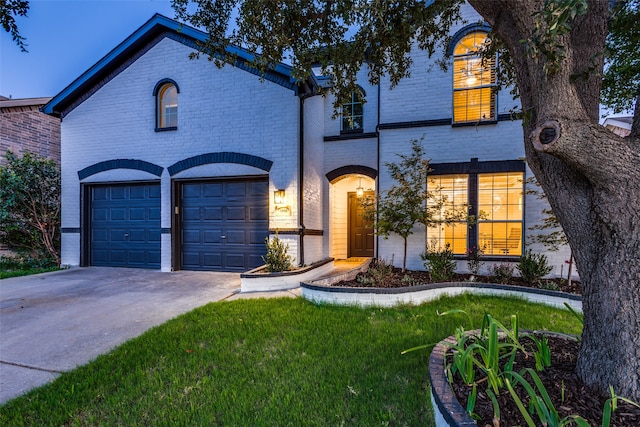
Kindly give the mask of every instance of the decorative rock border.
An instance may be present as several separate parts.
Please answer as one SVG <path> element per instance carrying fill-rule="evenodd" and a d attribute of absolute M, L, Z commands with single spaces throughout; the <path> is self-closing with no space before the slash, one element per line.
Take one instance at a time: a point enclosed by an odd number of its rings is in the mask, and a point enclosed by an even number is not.
<path fill-rule="evenodd" d="M 272 273 L 266 272 L 264 266 L 254 269 L 240 275 L 241 279 L 241 292 L 256 292 L 282 290 L 286 290 L 299 287 L 301 282 L 313 280 L 329 273 L 334 269 L 334 258 L 328 258 L 323 260 L 295 270 L 282 272 Z"/>

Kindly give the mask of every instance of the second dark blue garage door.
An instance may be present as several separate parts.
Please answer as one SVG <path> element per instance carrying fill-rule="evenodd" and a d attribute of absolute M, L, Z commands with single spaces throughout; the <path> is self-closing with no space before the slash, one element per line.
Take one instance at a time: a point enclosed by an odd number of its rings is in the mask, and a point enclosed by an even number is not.
<path fill-rule="evenodd" d="M 268 235 L 268 179 L 235 179 L 233 180 L 183 183 L 181 187 L 181 267 L 186 270 L 231 271 L 243 272 L 263 264 L 261 256 L 265 254 L 265 239 Z"/>

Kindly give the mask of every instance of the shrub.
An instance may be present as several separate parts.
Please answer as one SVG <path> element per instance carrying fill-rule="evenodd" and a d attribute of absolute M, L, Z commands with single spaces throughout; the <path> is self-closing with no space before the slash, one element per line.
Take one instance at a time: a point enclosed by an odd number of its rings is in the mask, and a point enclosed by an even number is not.
<path fill-rule="evenodd" d="M 0 242 L 8 245 L 13 250 L 21 255 L 39 258 L 52 259 L 55 265 L 59 265 L 60 227 L 60 170 L 58 165 L 52 160 L 40 157 L 27 151 L 22 157 L 18 157 L 9 150 L 5 155 L 7 162 L 6 166 L 0 168 Z"/>
<path fill-rule="evenodd" d="M 394 278 L 395 274 L 394 275 L 393 259 L 389 264 L 383 259 L 373 259 L 366 272 L 358 275 L 356 280 L 360 283 L 368 285 L 383 286 Z"/>
<path fill-rule="evenodd" d="M 491 276 L 499 283 L 504 284 L 508 284 L 511 280 L 513 276 L 514 271 L 514 267 L 508 264 L 501 264 L 497 265 L 495 263 L 491 270 Z"/>
<path fill-rule="evenodd" d="M 479 273 L 481 266 L 485 263 L 480 259 L 484 253 L 484 248 L 479 248 L 475 246 L 467 250 L 467 265 L 469 270 L 472 275 L 477 276 Z"/>
<path fill-rule="evenodd" d="M 429 249 L 420 255 L 424 263 L 425 268 L 430 272 L 433 281 L 438 282 L 451 280 L 455 273 L 456 265 L 450 245 L 447 243 L 443 249 Z"/>
<path fill-rule="evenodd" d="M 262 257 L 262 258 L 265 263 L 265 268 L 267 272 L 280 272 L 290 270 L 292 267 L 292 257 L 287 254 L 289 246 L 280 240 L 277 233 L 272 239 L 265 238 L 265 243 L 267 251 L 266 255 Z"/>
<path fill-rule="evenodd" d="M 551 272 L 552 268 L 548 263 L 545 254 L 535 254 L 529 249 L 520 259 L 517 268 L 523 280 L 530 285 L 533 284 L 543 277 Z"/>

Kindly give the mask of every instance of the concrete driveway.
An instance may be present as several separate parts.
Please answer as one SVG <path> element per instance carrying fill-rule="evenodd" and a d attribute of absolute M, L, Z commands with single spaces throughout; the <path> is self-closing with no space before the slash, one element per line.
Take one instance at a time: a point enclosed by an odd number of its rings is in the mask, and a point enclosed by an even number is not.
<path fill-rule="evenodd" d="M 240 274 L 184 271 L 168 273 L 150 270 L 91 267 L 74 269 L 32 276 L 0 280 L 0 404 L 29 390 L 53 380 L 61 373 L 88 362 L 118 345 L 169 319 L 211 302 L 226 299 L 240 290 Z"/>

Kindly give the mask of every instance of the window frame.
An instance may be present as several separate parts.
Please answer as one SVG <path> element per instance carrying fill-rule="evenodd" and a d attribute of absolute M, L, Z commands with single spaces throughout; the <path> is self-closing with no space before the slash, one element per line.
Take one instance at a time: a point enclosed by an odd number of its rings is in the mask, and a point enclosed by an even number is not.
<path fill-rule="evenodd" d="M 165 78 L 156 83 L 153 91 L 153 95 L 155 100 L 155 132 L 174 131 L 178 129 L 177 123 L 179 108 L 178 96 L 180 92 L 178 84 L 172 79 Z M 165 116 L 162 112 L 163 99 L 165 100 L 164 94 L 173 87 L 176 92 L 175 100 L 176 104 L 175 120 L 176 122 L 174 126 L 162 126 L 162 121 Z"/>
<path fill-rule="evenodd" d="M 526 181 L 526 165 L 524 161 L 520 160 L 494 161 L 479 162 L 477 158 L 472 158 L 470 162 L 452 163 L 434 163 L 430 164 L 431 171 L 427 179 L 445 175 L 466 175 L 468 181 L 467 192 L 469 215 L 474 215 L 478 218 L 479 210 L 479 176 L 483 175 L 505 173 L 522 174 L 522 187 L 521 192 L 522 216 L 521 221 L 510 220 L 506 221 L 498 220 L 489 221 L 480 219 L 474 224 L 468 225 L 466 246 L 467 251 L 474 246 L 479 247 L 480 239 L 479 230 L 481 224 L 512 222 L 521 224 L 521 232 L 519 238 L 521 253 L 516 255 L 504 254 L 486 254 L 482 258 L 486 260 L 503 261 L 513 261 L 519 258 L 525 251 L 526 209 L 525 185 Z M 466 259 L 466 254 L 454 253 L 454 259 Z M 426 243 L 430 244 L 429 228 L 425 232 Z"/>
<path fill-rule="evenodd" d="M 363 101 L 366 96 L 364 90 L 360 88 L 360 89 L 352 91 L 350 101 L 341 105 L 340 120 L 340 133 L 343 134 L 364 133 L 364 103 Z M 356 128 L 350 127 L 345 128 L 345 121 L 349 118 L 360 117 L 360 128 Z M 358 115 L 353 114 L 355 104 L 360 106 L 361 113 Z M 348 106 L 351 113 L 350 116 L 346 116 L 342 113 L 346 110 L 343 109 Z"/>
<path fill-rule="evenodd" d="M 487 66 L 482 64 L 482 56 L 475 51 L 464 53 L 456 53 L 457 48 L 471 37 L 475 39 L 480 35 L 487 36 L 488 30 L 486 26 L 473 26 L 462 30 L 455 36 L 450 47 L 449 52 L 453 60 L 452 87 L 452 126 L 466 126 L 480 124 L 492 124 L 497 122 L 497 73 L 496 66 L 497 58 L 493 58 L 489 65 L 489 74 L 488 83 L 485 82 L 484 71 L 480 71 L 479 83 L 474 85 L 473 83 L 458 85 L 463 79 L 455 74 L 459 71 L 469 70 L 469 65 L 459 69 L 459 61 L 469 64 L 473 61 L 479 61 L 478 69 L 482 69 Z M 483 118 L 483 105 L 487 104 L 481 100 L 488 92 L 489 118 Z M 462 107 L 456 107 L 456 100 L 461 94 L 466 96 L 467 100 L 461 103 Z M 471 107 L 478 109 L 478 118 L 469 118 L 469 111 Z M 470 95 L 480 99 L 476 106 L 468 104 Z M 464 109 L 465 118 L 456 118 L 457 109 Z M 478 73 L 467 79 L 477 80 Z"/>

